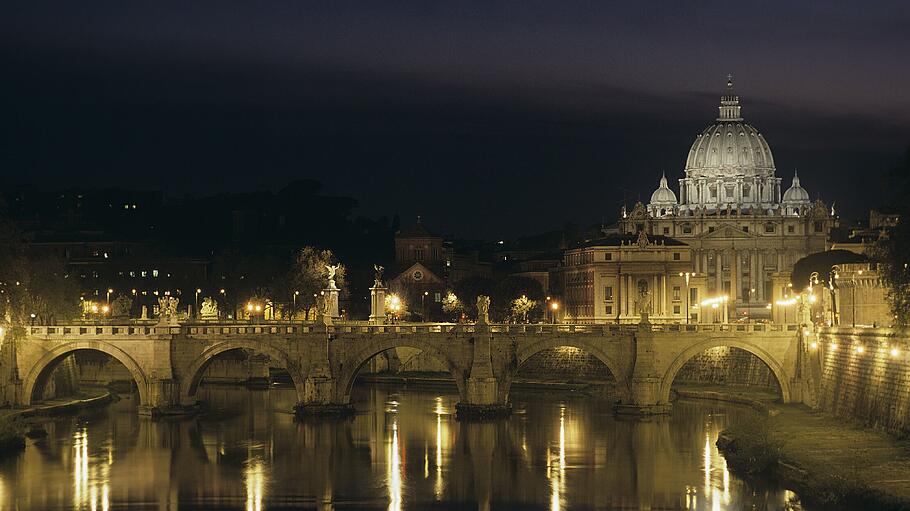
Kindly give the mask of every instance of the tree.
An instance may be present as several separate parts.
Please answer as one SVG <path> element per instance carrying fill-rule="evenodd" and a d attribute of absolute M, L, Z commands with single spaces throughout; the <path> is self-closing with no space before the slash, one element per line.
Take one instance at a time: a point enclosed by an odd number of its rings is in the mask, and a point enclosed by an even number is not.
<path fill-rule="evenodd" d="M 463 305 L 455 293 L 451 291 L 447 291 L 446 295 L 443 298 L 441 307 L 443 312 L 457 322 L 461 314 L 465 310 Z"/>
<path fill-rule="evenodd" d="M 309 317 L 310 310 L 316 306 L 318 297 L 328 284 L 328 272 L 326 266 L 338 265 L 334 278 L 336 286 L 340 289 L 339 295 L 343 298 L 347 296 L 346 267 L 338 262 L 331 250 L 322 250 L 308 246 L 298 251 L 286 281 L 290 287 L 287 291 L 289 298 L 292 293 L 299 292 L 296 296 L 296 308 L 291 312 L 304 311 L 306 316 Z"/>
<path fill-rule="evenodd" d="M 896 207 L 900 216 L 899 224 L 890 230 L 889 235 L 880 241 L 875 257 L 881 262 L 883 278 L 889 286 L 889 296 L 891 308 L 897 324 L 904 325 L 910 324 L 910 146 L 908 146 L 902 158 L 890 175 L 891 187 L 895 194 L 892 202 Z"/>
<path fill-rule="evenodd" d="M 32 320 L 46 324 L 53 324 L 59 319 L 72 319 L 79 314 L 79 290 L 75 280 L 68 275 L 64 259 L 54 256 L 33 257 L 28 253 L 26 241 L 20 230 L 11 222 L 5 219 L 0 219 L 0 311 L 7 323 L 23 325 Z"/>
<path fill-rule="evenodd" d="M 493 318 L 497 320 L 504 320 L 511 316 L 513 301 L 523 296 L 532 301 L 539 303 L 544 300 L 545 296 L 541 284 L 536 280 L 529 277 L 511 275 L 507 277 L 498 283 L 495 288 L 491 300 L 491 306 Z M 535 304 L 528 312 L 529 316 L 534 319 L 539 315 L 539 311 Z"/>
<path fill-rule="evenodd" d="M 526 295 L 522 295 L 511 302 L 511 310 L 512 320 L 519 322 L 527 322 L 529 314 L 538 306 L 537 302 L 528 298 Z"/>

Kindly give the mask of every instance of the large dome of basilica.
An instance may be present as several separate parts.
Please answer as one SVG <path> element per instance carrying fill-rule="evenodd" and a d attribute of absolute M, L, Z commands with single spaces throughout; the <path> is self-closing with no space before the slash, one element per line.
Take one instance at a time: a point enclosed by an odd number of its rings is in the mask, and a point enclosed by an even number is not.
<path fill-rule="evenodd" d="M 738 96 L 734 95 L 732 80 L 728 80 L 726 94 L 722 97 L 717 120 L 702 131 L 697 137 L 692 145 L 687 157 L 685 169 L 686 176 L 691 178 L 706 177 L 767 177 L 775 175 L 775 167 L 771 151 L 767 142 L 757 129 L 743 121 Z"/>
<path fill-rule="evenodd" d="M 719 214 L 734 210 L 744 213 L 768 215 L 782 210 L 785 215 L 797 215 L 805 211 L 809 201 L 808 193 L 801 187 L 797 178 L 782 200 L 781 179 L 777 177 L 774 160 L 768 143 L 755 127 L 743 121 L 739 96 L 734 93 L 732 77 L 728 77 L 725 93 L 721 96 L 718 118 L 697 136 L 687 156 L 683 179 L 679 179 L 679 198 L 668 186 L 666 178 L 662 178 L 658 189 L 653 193 L 647 209 L 652 218 L 672 215 Z"/>

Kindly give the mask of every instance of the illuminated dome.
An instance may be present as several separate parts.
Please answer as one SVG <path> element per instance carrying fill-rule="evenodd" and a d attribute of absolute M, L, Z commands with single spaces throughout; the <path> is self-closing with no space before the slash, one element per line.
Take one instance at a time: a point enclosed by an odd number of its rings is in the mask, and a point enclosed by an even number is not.
<path fill-rule="evenodd" d="M 809 194 L 800 184 L 799 178 L 795 170 L 791 187 L 783 194 L 782 205 L 786 215 L 791 215 L 798 216 L 802 212 L 807 212 L 810 202 Z"/>
<path fill-rule="evenodd" d="M 708 126 L 696 138 L 689 151 L 685 169 L 687 177 L 697 178 L 732 177 L 773 176 L 775 172 L 773 157 L 768 143 L 755 127 L 743 121 L 738 96 L 733 94 L 732 80 L 728 82 L 728 93 L 721 97 L 720 114 L 715 123 Z"/>
<path fill-rule="evenodd" d="M 652 194 L 649 205 L 649 209 L 652 216 L 663 216 L 674 213 L 677 205 L 677 196 L 668 186 L 668 182 L 665 174 L 663 174 L 660 180 L 659 186 Z"/>
<path fill-rule="evenodd" d="M 685 177 L 680 180 L 680 211 L 683 215 L 701 211 L 709 213 L 729 209 L 756 211 L 769 211 L 779 209 L 780 195 L 780 179 L 776 177 L 773 157 L 768 143 L 755 127 L 745 122 L 742 116 L 739 96 L 734 93 L 732 77 L 728 77 L 725 94 L 721 95 L 718 118 L 696 137 L 687 156 L 685 168 Z"/>

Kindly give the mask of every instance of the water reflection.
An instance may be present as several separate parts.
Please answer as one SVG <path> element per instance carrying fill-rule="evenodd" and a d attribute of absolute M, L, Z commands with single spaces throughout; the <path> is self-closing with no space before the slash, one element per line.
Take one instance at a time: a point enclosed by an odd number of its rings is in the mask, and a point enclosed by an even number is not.
<path fill-rule="evenodd" d="M 253 391 L 220 387 L 200 389 L 212 407 L 211 413 L 192 420 L 153 422 L 138 417 L 129 403 L 119 403 L 91 417 L 49 419 L 47 439 L 31 440 L 22 455 L 0 461 L 0 508 L 106 510 L 133 504 L 169 509 L 190 508 L 263 510 L 277 505 L 327 510 L 352 508 L 423 509 L 439 506 L 462 509 L 519 508 L 579 509 L 798 510 L 796 495 L 773 486 L 750 487 L 731 474 L 714 444 L 718 433 L 733 421 L 749 419 L 749 411 L 702 403 L 677 403 L 672 417 L 646 422 L 616 420 L 603 403 L 585 399 L 564 399 L 532 394 L 514 396 L 516 413 L 509 421 L 482 423 L 455 422 L 453 415 L 456 394 L 371 387 L 354 389 L 360 412 L 352 421 L 295 421 L 290 412 L 296 399 L 292 390 Z"/>

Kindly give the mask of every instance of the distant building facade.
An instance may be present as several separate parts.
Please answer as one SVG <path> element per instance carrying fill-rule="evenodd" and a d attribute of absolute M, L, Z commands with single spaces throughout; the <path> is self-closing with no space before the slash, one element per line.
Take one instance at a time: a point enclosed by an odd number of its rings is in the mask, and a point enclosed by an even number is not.
<path fill-rule="evenodd" d="M 663 176 L 648 205 L 636 204 L 631 212 L 623 211 L 620 221 L 621 232 L 628 234 L 644 232 L 652 236 L 668 236 L 685 243 L 690 249 L 695 273 L 706 278 L 706 293 L 715 296 L 728 295 L 731 310 L 738 311 L 731 319 L 747 315 L 751 318 L 770 316 L 768 305 L 772 299 L 772 274 L 790 269 L 797 260 L 809 254 L 826 250 L 829 232 L 837 223 L 833 213 L 821 200 L 812 201 L 795 172 L 789 189 L 783 190 L 769 145 L 760 132 L 743 120 L 739 98 L 734 92 L 732 80 L 728 80 L 726 93 L 721 97 L 718 118 L 697 136 L 687 156 L 683 177 L 678 180 L 680 196 L 669 188 L 667 177 Z"/>
<path fill-rule="evenodd" d="M 705 276 L 692 276 L 694 268 L 693 251 L 685 243 L 660 235 L 650 236 L 643 231 L 636 234 L 619 235 L 586 241 L 565 252 L 564 264 L 559 274 L 564 321 L 583 323 L 638 323 L 645 308 L 651 321 L 658 323 L 682 323 L 688 322 L 710 321 L 714 318 L 701 313 L 699 304 L 705 296 Z"/>

